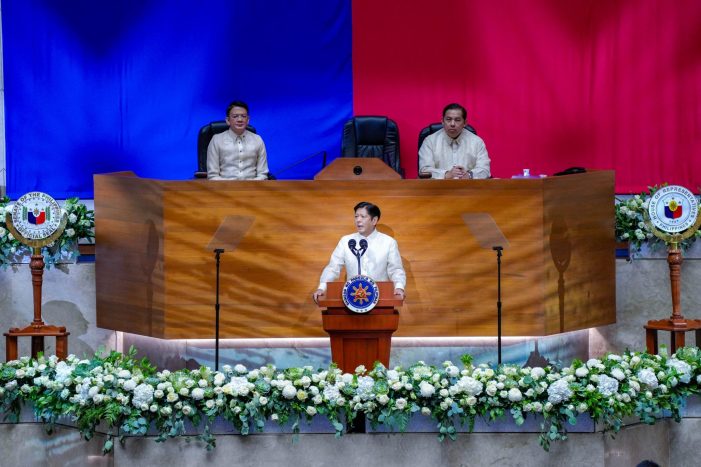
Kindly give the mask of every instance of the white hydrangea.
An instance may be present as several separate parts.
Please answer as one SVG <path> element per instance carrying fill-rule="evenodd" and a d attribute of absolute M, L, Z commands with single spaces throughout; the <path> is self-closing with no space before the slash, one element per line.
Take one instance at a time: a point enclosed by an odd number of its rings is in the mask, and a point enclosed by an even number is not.
<path fill-rule="evenodd" d="M 625 373 L 619 368 L 617 367 L 612 369 L 611 374 L 613 377 L 619 381 L 623 381 L 625 378 Z"/>
<path fill-rule="evenodd" d="M 73 368 L 64 361 L 60 361 L 56 366 L 55 371 L 56 369 L 55 381 L 63 383 L 72 375 Z"/>
<path fill-rule="evenodd" d="M 134 388 L 134 394 L 132 400 L 132 404 L 137 407 L 139 407 L 144 404 L 149 404 L 153 401 L 154 389 L 150 384 L 141 383 Z"/>
<path fill-rule="evenodd" d="M 118 372 L 117 375 L 118 378 L 127 379 L 131 378 L 131 373 L 129 370 L 123 369 Z"/>
<path fill-rule="evenodd" d="M 135 380 L 131 379 L 128 380 L 123 383 L 123 388 L 127 391 L 132 391 L 136 388 L 137 384 Z"/>
<path fill-rule="evenodd" d="M 658 380 L 653 370 L 646 368 L 639 370 L 637 376 L 639 381 L 649 387 L 653 389 L 658 387 Z"/>
<path fill-rule="evenodd" d="M 451 365 L 446 368 L 446 374 L 451 377 L 457 377 L 460 373 L 460 372 L 459 368 L 453 365 Z"/>
<path fill-rule="evenodd" d="M 68 217 L 68 221 L 73 224 L 74 223 L 77 221 L 77 216 L 73 213 L 71 213 Z"/>
<path fill-rule="evenodd" d="M 541 367 L 534 367 L 531 369 L 531 373 L 530 373 L 532 378 L 537 381 L 545 375 L 545 370 Z"/>
<path fill-rule="evenodd" d="M 373 390 L 374 384 L 374 378 L 367 376 L 360 376 L 358 378 L 357 395 L 363 400 L 371 400 L 374 396 Z"/>
<path fill-rule="evenodd" d="M 243 365 L 242 364 L 238 364 L 234 366 L 234 370 L 236 373 L 243 374 L 248 372 L 247 368 Z"/>
<path fill-rule="evenodd" d="M 617 393 L 619 385 L 618 381 L 615 379 L 603 374 L 599 375 L 598 388 L 599 393 L 606 397 L 611 396 Z"/>
<path fill-rule="evenodd" d="M 547 390 L 548 394 L 548 399 L 549 403 L 553 404 L 557 404 L 570 399 L 574 392 L 569 388 L 569 383 L 566 378 L 561 378 L 550 385 Z"/>
<path fill-rule="evenodd" d="M 605 368 L 602 364 L 600 360 L 595 358 L 591 358 L 593 359 L 589 359 L 586 363 L 586 366 L 591 369 L 593 368 L 597 368 L 601 369 Z"/>
<path fill-rule="evenodd" d="M 680 374 L 679 379 L 681 381 L 688 384 L 691 379 L 691 366 L 687 362 L 680 360 L 676 358 L 670 358 L 667 362 L 667 366 L 676 370 Z"/>
<path fill-rule="evenodd" d="M 430 383 L 426 381 L 421 381 L 419 385 L 420 393 L 421 396 L 425 398 L 431 397 L 435 392 L 435 387 Z"/>
<path fill-rule="evenodd" d="M 456 383 L 456 384 L 450 387 L 449 391 L 452 396 L 463 393 L 469 396 L 476 396 L 482 393 L 484 387 L 483 383 L 471 377 L 467 376 L 463 376 Z"/>

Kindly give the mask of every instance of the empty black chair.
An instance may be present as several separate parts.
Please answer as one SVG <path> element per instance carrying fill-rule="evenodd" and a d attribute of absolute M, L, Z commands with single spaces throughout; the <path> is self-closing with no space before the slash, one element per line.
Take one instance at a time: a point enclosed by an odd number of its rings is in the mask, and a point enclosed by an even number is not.
<path fill-rule="evenodd" d="M 380 158 L 390 167 L 403 176 L 400 159 L 398 127 L 394 121 L 384 116 L 356 116 L 348 121 L 344 126 L 342 139 L 341 152 L 341 157 L 369 157 Z"/>
<path fill-rule="evenodd" d="M 195 173 L 195 178 L 207 178 L 207 150 L 212 137 L 229 129 L 229 126 L 225 120 L 211 122 L 200 129 L 198 135 L 197 147 L 198 167 L 197 171 Z M 246 129 L 252 133 L 256 133 L 256 129 L 250 125 L 247 125 Z M 274 178 L 270 173 L 267 178 L 274 179 Z"/>
<path fill-rule="evenodd" d="M 443 127 L 442 123 L 433 123 L 426 127 L 421 130 L 418 137 L 418 151 L 421 147 L 425 138 L 430 135 L 442 129 Z M 419 178 L 430 178 L 430 174 L 422 174 L 420 171 L 421 167 L 417 151 L 417 164 L 418 174 Z M 471 125 L 467 124 L 465 126 L 466 129 L 476 135 L 477 135 L 476 130 Z"/>

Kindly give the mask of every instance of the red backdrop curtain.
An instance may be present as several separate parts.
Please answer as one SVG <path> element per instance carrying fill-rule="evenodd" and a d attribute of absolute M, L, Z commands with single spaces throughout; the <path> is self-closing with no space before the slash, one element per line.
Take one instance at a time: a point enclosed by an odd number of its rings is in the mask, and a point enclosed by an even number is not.
<path fill-rule="evenodd" d="M 456 101 L 468 107 L 468 120 L 485 140 L 491 159 L 494 177 L 509 177 L 527 167 L 535 174 L 550 174 L 571 166 L 617 170 L 617 192 L 635 192 L 658 182 L 682 184 L 697 192 L 701 171 L 701 3 L 697 0 L 656 1 L 562 0 L 486 1 L 455 0 L 431 2 L 399 0 L 353 0 L 353 38 L 354 114 L 385 114 L 397 122 L 400 129 L 402 162 L 408 177 L 416 177 L 417 135 L 421 128 L 440 119 L 443 105 Z"/>

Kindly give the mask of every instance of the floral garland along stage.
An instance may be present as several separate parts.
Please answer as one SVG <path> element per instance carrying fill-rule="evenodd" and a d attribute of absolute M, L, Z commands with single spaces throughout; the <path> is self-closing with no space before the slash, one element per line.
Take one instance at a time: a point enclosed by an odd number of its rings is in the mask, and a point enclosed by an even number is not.
<path fill-rule="evenodd" d="M 67 214 L 67 223 L 64 231 L 60 237 L 49 246 L 42 248 L 42 254 L 47 265 L 51 265 L 64 258 L 65 253 L 70 254 L 70 259 L 74 260 L 78 254 L 76 246 L 79 240 L 88 240 L 90 244 L 94 242 L 94 210 L 88 210 L 85 204 L 79 202 L 78 197 L 66 199 L 61 210 Z M 0 267 L 7 268 L 15 257 L 31 253 L 31 249 L 24 245 L 11 234 L 6 225 L 5 214 L 11 212 L 14 206 L 8 197 L 4 196 L 0 198 Z"/>
<path fill-rule="evenodd" d="M 627 199 L 622 199 L 616 198 L 615 213 L 616 227 L 616 240 L 621 242 L 626 241 L 639 252 L 642 246 L 645 242 L 653 248 L 657 248 L 663 246 L 664 242 L 660 239 L 654 236 L 644 221 L 644 213 L 647 212 L 649 201 L 656 191 L 668 185 L 666 182 L 662 184 L 649 187 L 648 191 L 639 194 Z M 701 229 L 691 237 L 681 242 L 680 246 L 685 250 L 689 247 L 699 238 L 701 238 Z"/>
<path fill-rule="evenodd" d="M 123 442 L 128 435 L 146 435 L 151 427 L 158 432 L 158 441 L 185 435 L 185 421 L 201 427 L 200 437 L 210 450 L 216 444 L 210 430 L 215 418 L 222 417 L 243 435 L 263 430 L 268 419 L 283 424 L 292 423 L 293 433 L 299 433 L 299 423 L 317 416 L 326 417 L 340 437 L 344 430 L 343 420 L 353 420 L 357 414 L 363 414 L 374 428 L 381 424 L 392 430 L 404 431 L 413 415 L 430 417 L 436 422 L 439 440 L 456 437 L 456 423 L 472 429 L 477 416 L 491 421 L 510 416 L 518 426 L 528 417 L 542 416 L 540 443 L 548 451 L 551 441 L 567 439 L 567 423 L 574 425 L 578 414 L 586 414 L 612 432 L 620 431 L 623 417 L 634 415 L 651 425 L 668 410 L 677 422 L 686 397 L 699 393 L 701 378 L 701 353 L 697 347 L 684 347 L 671 357 L 634 352 L 575 362 L 571 366 L 559 369 L 553 366 L 526 368 L 506 364 L 495 369 L 485 365 L 473 366 L 469 356 L 463 356 L 462 369 L 448 361 L 438 368 L 419 362 L 407 368 L 387 369 L 380 365 L 369 371 L 360 366 L 354 374 L 344 374 L 334 366 L 324 370 L 314 370 L 310 367 L 278 369 L 271 365 L 249 370 L 242 365 L 224 366 L 220 373 L 204 366 L 198 370 L 158 371 L 145 359 L 136 359 L 133 347 L 126 355 L 116 352 L 81 360 L 72 355 L 60 362 L 55 356 L 32 359 L 26 357 L 0 365 L 0 400 L 5 418 L 17 423 L 23 403 L 31 403 L 37 418 L 46 424 L 49 432 L 60 417 L 72 417 L 85 440 L 91 439 L 98 425 L 107 426 L 108 436 L 102 451 L 110 452 L 115 435 Z"/>

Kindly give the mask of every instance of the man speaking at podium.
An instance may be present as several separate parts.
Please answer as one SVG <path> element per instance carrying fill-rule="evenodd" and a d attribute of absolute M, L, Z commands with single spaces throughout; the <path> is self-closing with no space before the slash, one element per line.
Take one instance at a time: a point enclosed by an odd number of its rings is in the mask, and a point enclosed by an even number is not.
<path fill-rule="evenodd" d="M 332 254 L 329 262 L 322 272 L 318 289 L 313 294 L 313 300 L 318 303 L 318 298 L 326 292 L 326 282 L 337 280 L 340 276 L 341 267 L 345 266 L 348 278 L 358 275 L 358 260 L 354 253 L 355 245 L 360 245 L 361 252 L 361 272 L 376 281 L 393 281 L 395 288 L 394 292 L 397 298 L 405 299 L 404 289 L 406 282 L 406 277 L 397 243 L 393 238 L 376 230 L 376 226 L 380 218 L 381 214 L 379 207 L 369 202 L 360 202 L 354 208 L 357 233 L 343 236 Z"/>

